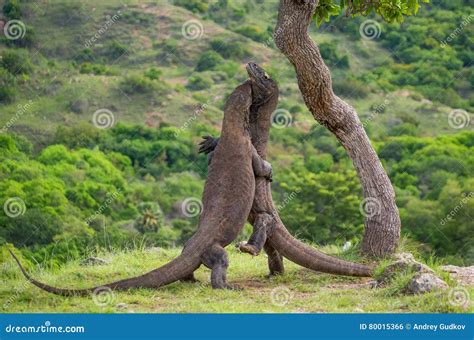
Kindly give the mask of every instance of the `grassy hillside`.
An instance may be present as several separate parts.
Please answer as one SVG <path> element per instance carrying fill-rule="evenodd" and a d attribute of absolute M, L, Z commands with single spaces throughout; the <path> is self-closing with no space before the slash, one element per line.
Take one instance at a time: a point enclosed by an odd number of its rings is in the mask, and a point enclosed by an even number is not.
<path fill-rule="evenodd" d="M 147 120 L 152 123 L 168 122 L 179 127 L 187 121 L 199 105 L 206 104 L 206 110 L 198 122 L 218 127 L 223 99 L 235 85 L 246 77 L 242 66 L 246 61 L 253 60 L 263 64 L 280 83 L 282 94 L 279 107 L 293 110 L 296 128 L 306 129 L 315 124 L 304 106 L 296 84 L 294 72 L 286 60 L 273 46 L 270 29 L 275 23 L 276 2 L 254 4 L 244 1 L 235 2 L 234 7 L 254 6 L 236 19 L 226 12 L 209 15 L 196 13 L 164 1 L 154 2 L 127 1 L 73 2 L 56 0 L 52 1 L 20 3 L 26 24 L 34 29 L 31 46 L 23 55 L 33 65 L 32 69 L 19 80 L 18 92 L 13 102 L 3 107 L 0 124 L 5 124 L 17 110 L 17 104 L 33 99 L 33 106 L 14 127 L 19 130 L 24 125 L 32 127 L 43 135 L 53 132 L 56 125 L 72 125 L 80 121 L 91 121 L 92 115 L 97 109 L 106 108 L 113 112 L 116 122 L 143 123 Z M 333 67 L 334 80 L 341 89 L 340 94 L 356 107 L 362 118 L 370 115 L 375 106 L 387 103 L 384 112 L 370 119 L 369 129 L 376 136 L 382 136 L 392 120 L 418 121 L 421 135 L 435 135 L 441 132 L 454 133 L 446 124 L 446 116 L 453 108 L 425 101 L 421 95 L 409 90 L 382 91 L 375 86 L 352 81 L 349 93 L 343 87 L 344 83 L 363 75 L 367 76 L 375 68 L 393 63 L 395 55 L 375 41 L 355 40 L 350 36 L 332 31 L 330 25 L 313 34 L 315 41 L 335 46 L 338 57 L 348 56 L 349 68 Z M 212 45 L 219 54 L 231 53 L 219 62 L 219 66 L 205 71 L 195 70 L 200 57 L 205 51 L 212 51 Z M 202 30 L 198 38 L 190 40 L 183 36 L 182 29 L 191 20 L 198 20 Z M 258 42 L 242 35 L 247 32 L 237 27 L 250 27 L 260 32 Z M 155 67 L 161 75 L 157 81 L 146 78 L 144 74 Z M 203 89 L 186 87 L 196 76 L 205 84 Z M 238 54 L 226 51 L 229 43 L 237 46 Z M 228 18 L 219 22 L 220 15 Z"/>
<path fill-rule="evenodd" d="M 15 264 L 9 259 L 5 257 L 1 270 L 2 284 L 0 290 L 0 304 L 5 312 L 64 312 L 147 313 L 220 312 L 231 313 L 319 313 L 323 312 L 348 313 L 377 312 L 473 312 L 472 306 L 460 306 L 453 303 L 449 296 L 451 290 L 456 284 L 448 279 L 446 273 L 442 275 L 452 287 L 442 292 L 433 292 L 422 296 L 404 295 L 399 291 L 409 276 L 398 276 L 393 283 L 383 288 L 371 288 L 369 278 L 350 278 L 317 273 L 302 268 L 286 261 L 286 274 L 279 277 L 267 278 L 266 256 L 250 257 L 229 246 L 230 265 L 228 275 L 229 282 L 243 288 L 237 291 L 221 290 L 212 290 L 209 283 L 210 271 L 204 268 L 199 269 L 196 273 L 200 283 L 177 283 L 155 290 L 133 290 L 125 292 L 104 293 L 95 297 L 79 297 L 67 298 L 55 296 L 41 291 L 24 280 Z M 179 249 L 139 249 L 132 251 L 99 254 L 103 258 L 110 260 L 110 264 L 97 266 L 80 266 L 78 261 L 70 262 L 65 266 L 55 270 L 48 268 L 37 270 L 30 266 L 35 277 L 45 282 L 62 287 L 88 287 L 101 282 L 119 279 L 143 273 L 167 262 L 179 254 Z M 356 259 L 352 253 L 340 254 L 341 249 L 333 247 L 323 249 L 347 258 Z M 471 286 L 468 290 L 472 296 L 474 290 Z"/>

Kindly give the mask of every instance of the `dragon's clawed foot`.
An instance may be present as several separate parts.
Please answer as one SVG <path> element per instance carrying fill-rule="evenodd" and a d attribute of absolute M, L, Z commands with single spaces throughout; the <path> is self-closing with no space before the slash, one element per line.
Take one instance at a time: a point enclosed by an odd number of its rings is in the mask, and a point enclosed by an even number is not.
<path fill-rule="evenodd" d="M 241 287 L 235 284 L 226 284 L 226 287 L 225 285 L 224 289 L 236 291 L 241 291 L 245 290 Z"/>
<path fill-rule="evenodd" d="M 256 256 L 260 253 L 259 252 L 256 247 L 244 241 L 238 244 L 238 248 L 241 252 L 251 254 L 252 256 Z"/>
<path fill-rule="evenodd" d="M 202 136 L 203 139 L 204 140 L 199 143 L 199 153 L 203 153 L 207 154 L 213 151 L 217 145 L 217 138 L 213 138 L 212 136 L 208 135 L 206 136 Z"/>
<path fill-rule="evenodd" d="M 264 176 L 267 181 L 272 182 L 273 180 L 273 172 L 271 163 L 268 162 L 264 160 L 263 163 L 263 165 L 264 171 L 266 175 Z"/>

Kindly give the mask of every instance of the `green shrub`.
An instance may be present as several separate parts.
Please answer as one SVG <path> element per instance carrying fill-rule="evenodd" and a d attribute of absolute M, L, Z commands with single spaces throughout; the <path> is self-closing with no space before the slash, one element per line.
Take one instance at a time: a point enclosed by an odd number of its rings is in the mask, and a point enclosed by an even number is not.
<path fill-rule="evenodd" d="M 151 93 L 157 89 L 156 83 L 148 78 L 143 76 L 137 75 L 127 76 L 120 84 L 120 87 L 123 92 L 127 94 L 144 94 Z"/>
<path fill-rule="evenodd" d="M 212 86 L 212 82 L 210 79 L 203 77 L 199 75 L 195 75 L 190 77 L 186 86 L 186 88 L 190 89 L 191 90 L 202 90 L 208 88 Z"/>
<path fill-rule="evenodd" d="M 111 41 L 105 48 L 102 52 L 103 55 L 109 59 L 114 60 L 119 58 L 127 52 L 127 46 L 123 44 L 116 41 Z"/>
<path fill-rule="evenodd" d="M 14 75 L 21 74 L 28 74 L 33 70 L 33 66 L 31 62 L 27 51 L 23 50 L 14 50 L 8 49 L 3 52 L 1 56 L 0 62 L 0 66 L 7 70 L 9 72 Z"/>
<path fill-rule="evenodd" d="M 85 62 L 93 62 L 94 60 L 94 53 L 92 49 L 90 48 L 84 48 L 86 49 L 82 49 L 75 58 L 75 61 L 80 63 Z"/>
<path fill-rule="evenodd" d="M 225 40 L 218 38 L 211 40 L 210 45 L 213 50 L 218 53 L 225 58 L 241 59 L 246 57 L 250 55 L 250 53 L 240 41 L 230 40 Z"/>
<path fill-rule="evenodd" d="M 416 136 L 418 131 L 417 127 L 414 125 L 410 123 L 402 123 L 391 128 L 388 133 L 389 136 L 402 136 L 400 135 Z"/>
<path fill-rule="evenodd" d="M 16 95 L 15 84 L 15 80 L 13 76 L 7 71 L 4 69 L 0 68 L 0 103 L 8 103 L 13 101 Z"/>
<path fill-rule="evenodd" d="M 175 0 L 174 3 L 175 5 L 183 7 L 195 13 L 204 13 L 208 11 L 209 7 L 209 5 L 207 1 L 203 0 Z"/>
<path fill-rule="evenodd" d="M 343 97 L 356 98 L 364 98 L 368 96 L 370 92 L 369 88 L 367 86 L 364 82 L 354 79 L 335 79 L 333 82 L 333 89 L 336 94 Z"/>
<path fill-rule="evenodd" d="M 150 13 L 146 13 L 142 11 L 138 10 L 130 10 L 132 11 L 127 11 L 125 12 L 121 15 L 120 19 L 129 24 L 136 25 L 138 25 L 143 28 L 144 27 L 152 25 L 155 21 L 156 20 L 156 16 L 154 14 Z"/>
<path fill-rule="evenodd" d="M 85 74 L 105 75 L 111 74 L 111 73 L 107 66 L 100 64 L 83 63 L 80 67 L 80 73 Z"/>
<path fill-rule="evenodd" d="M 20 5 L 18 0 L 6 0 L 4 5 L 2 9 L 5 16 L 9 19 L 20 19 L 22 16 Z"/>
<path fill-rule="evenodd" d="M 296 113 L 300 113 L 305 111 L 305 108 L 302 106 L 298 104 L 296 104 L 291 107 L 289 111 L 291 111 L 289 112 L 293 114 Z"/>
<path fill-rule="evenodd" d="M 329 65 L 333 67 L 340 68 L 348 68 L 349 66 L 349 59 L 347 55 L 341 56 L 338 54 L 335 43 L 321 43 L 319 46 L 320 51 L 323 58 L 325 62 Z"/>
<path fill-rule="evenodd" d="M 241 66 L 237 63 L 233 61 L 229 61 L 219 64 L 215 69 L 218 71 L 224 72 L 227 78 L 228 78 L 232 77 L 237 74 L 241 70 Z"/>
<path fill-rule="evenodd" d="M 213 69 L 218 65 L 224 61 L 222 57 L 217 53 L 214 51 L 207 51 L 202 54 L 201 55 L 197 63 L 196 67 L 196 71 L 200 72 Z"/>
<path fill-rule="evenodd" d="M 154 67 L 153 67 L 149 69 L 144 73 L 144 76 L 152 80 L 159 80 L 159 79 L 162 74 L 161 70 L 158 69 Z"/>
<path fill-rule="evenodd" d="M 264 42 L 268 37 L 267 33 L 257 26 L 253 26 L 247 25 L 249 26 L 244 26 L 237 29 L 236 32 L 245 36 L 255 41 L 260 42 Z"/>

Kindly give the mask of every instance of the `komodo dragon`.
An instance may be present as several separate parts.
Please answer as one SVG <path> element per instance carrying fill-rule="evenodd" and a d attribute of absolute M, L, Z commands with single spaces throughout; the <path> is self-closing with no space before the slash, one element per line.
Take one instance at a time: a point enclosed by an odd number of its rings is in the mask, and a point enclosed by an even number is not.
<path fill-rule="evenodd" d="M 75 295 L 85 295 L 105 287 L 116 290 L 125 290 L 131 288 L 156 288 L 189 277 L 202 263 L 211 270 L 211 284 L 213 288 L 233 288 L 226 282 L 226 275 L 228 264 L 227 254 L 224 248 L 235 240 L 242 229 L 250 212 L 255 192 L 255 176 L 271 179 L 271 166 L 260 157 L 251 142 L 249 128 L 249 109 L 252 102 L 251 82 L 247 81 L 235 88 L 225 105 L 221 136 L 219 144 L 215 149 L 212 164 L 210 165 L 202 199 L 203 207 L 197 231 L 186 244 L 180 256 L 165 265 L 140 276 L 98 286 L 93 288 L 79 289 L 67 289 L 54 287 L 40 282 L 31 277 L 23 267 L 17 257 L 10 251 L 25 276 L 31 283 L 48 292 L 64 296 Z"/>
<path fill-rule="evenodd" d="M 241 251 L 256 255 L 264 248 L 268 255 L 268 260 L 270 275 L 284 272 L 282 255 L 292 261 L 307 268 L 322 272 L 344 275 L 357 276 L 372 276 L 372 267 L 339 259 L 323 253 L 311 247 L 296 239 L 290 234 L 281 220 L 272 200 L 270 182 L 256 178 L 256 191 L 249 221 L 253 226 L 254 230 L 247 244 L 238 245 Z M 278 98 L 278 87 L 275 81 L 271 79 L 265 71 L 255 63 L 248 63 L 247 69 L 252 85 L 252 93 L 254 101 L 250 109 L 250 129 L 252 142 L 261 157 L 265 160 L 271 120 L 271 115 L 277 106 Z M 200 151 L 210 154 L 220 142 L 220 138 L 215 139 L 210 136 L 206 136 L 201 144 Z"/>

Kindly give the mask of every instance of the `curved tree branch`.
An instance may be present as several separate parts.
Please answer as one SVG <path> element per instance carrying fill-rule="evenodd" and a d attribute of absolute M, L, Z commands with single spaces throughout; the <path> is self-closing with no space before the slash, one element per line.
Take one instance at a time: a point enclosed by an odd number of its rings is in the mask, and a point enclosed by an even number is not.
<path fill-rule="evenodd" d="M 296 73 L 299 87 L 304 99 L 305 103 L 317 121 L 332 132 L 343 146 L 352 160 L 361 182 L 366 203 L 370 205 L 371 212 L 366 216 L 363 244 L 363 251 L 367 254 L 377 256 L 383 256 L 394 252 L 400 236 L 400 220 L 393 187 L 354 109 L 333 93 L 331 75 L 321 56 L 319 49 L 309 36 L 308 29 L 318 2 L 317 0 L 280 0 L 278 19 L 274 35 L 276 45 L 294 66 Z"/>

